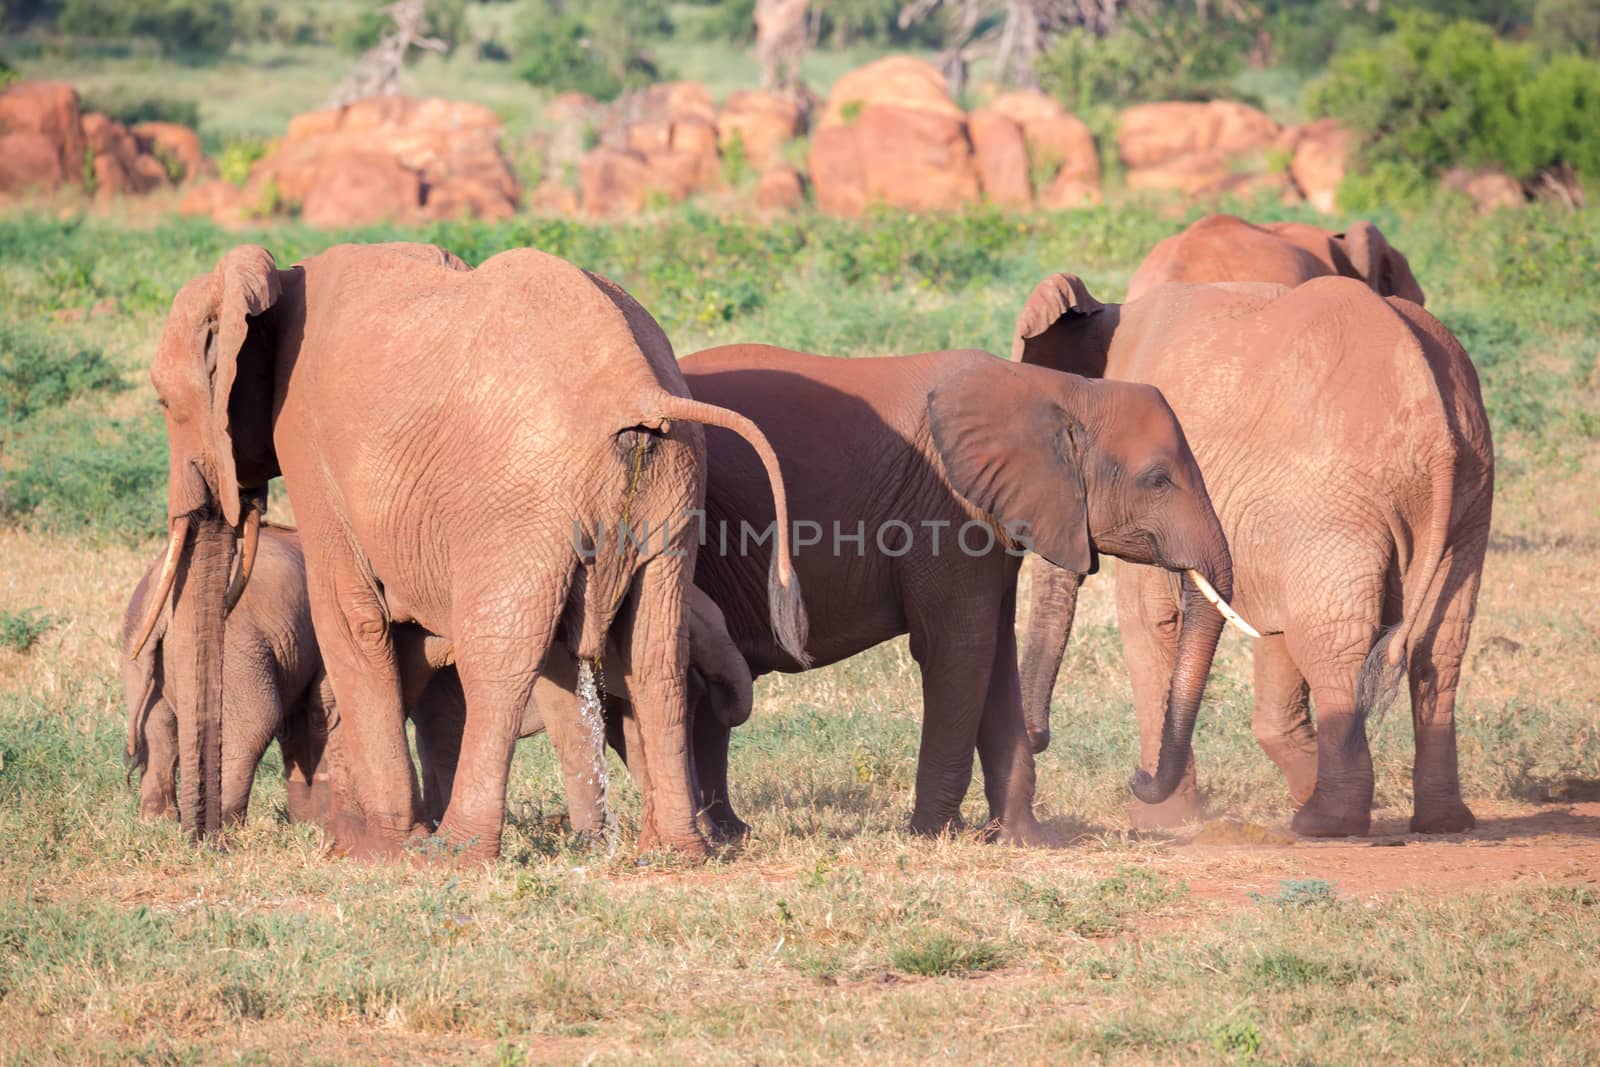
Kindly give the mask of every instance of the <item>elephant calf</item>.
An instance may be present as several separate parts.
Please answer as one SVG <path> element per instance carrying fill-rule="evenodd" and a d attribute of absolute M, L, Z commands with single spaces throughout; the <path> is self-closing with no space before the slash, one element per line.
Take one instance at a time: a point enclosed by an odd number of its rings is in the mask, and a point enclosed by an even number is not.
<path fill-rule="evenodd" d="M 225 623 L 224 666 L 226 678 L 223 725 L 223 814 L 228 823 L 243 821 L 258 761 L 276 736 L 284 756 L 290 819 L 326 823 L 347 771 L 340 756 L 338 718 L 312 626 L 301 543 L 295 530 L 263 523 L 251 578 Z M 146 612 L 160 559 L 147 568 L 127 608 L 122 633 L 124 682 L 129 711 L 126 759 L 140 771 L 141 812 L 148 818 L 177 817 L 176 775 L 182 745 L 194 739 L 193 708 L 173 691 L 168 670 L 170 609 L 163 612 L 146 644 L 132 656 L 136 628 Z M 415 726 L 423 771 L 423 803 L 430 823 L 438 823 L 450 798 L 465 719 L 465 703 L 450 644 L 410 626 L 396 628 L 406 706 Z M 686 601 L 690 642 L 689 693 L 729 728 L 745 722 L 751 710 L 751 678 L 726 633 L 720 610 L 703 594 L 691 589 Z M 534 736 L 562 717 L 545 715 L 543 708 L 559 698 L 569 702 L 577 684 L 577 664 L 562 646 L 553 648 L 520 723 L 519 737 Z M 608 710 L 619 713 L 629 700 L 630 659 L 612 642 L 605 653 Z M 576 804 L 597 803 L 604 774 L 589 772 L 590 793 L 574 798 Z M 610 714 L 616 747 L 625 752 L 620 715 Z"/>
<path fill-rule="evenodd" d="M 333 704 L 312 628 L 300 539 L 294 529 L 263 523 L 260 530 L 253 575 L 225 622 L 224 663 L 227 684 L 222 725 L 222 812 L 231 824 L 244 819 L 256 769 L 268 744 L 276 737 L 284 754 L 290 818 L 322 821 L 327 817 L 330 792 L 328 768 L 323 766 Z M 186 776 L 197 773 L 199 738 L 192 705 L 181 691 L 183 671 L 169 669 L 175 642 L 170 642 L 171 609 L 163 611 L 148 639 L 135 655 L 136 633 L 157 581 L 160 558 L 150 565 L 134 591 L 122 625 L 122 671 L 129 713 L 126 759 L 140 771 L 140 810 L 146 818 L 178 817 L 176 774 L 181 765 Z"/>

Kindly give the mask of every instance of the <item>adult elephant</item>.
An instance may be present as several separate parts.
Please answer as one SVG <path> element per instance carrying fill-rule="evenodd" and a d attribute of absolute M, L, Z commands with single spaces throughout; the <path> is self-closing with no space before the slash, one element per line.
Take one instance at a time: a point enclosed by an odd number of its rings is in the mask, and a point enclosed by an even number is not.
<path fill-rule="evenodd" d="M 1131 278 L 1126 299 L 1133 302 L 1164 282 L 1275 282 L 1293 287 L 1316 277 L 1338 275 L 1360 279 L 1381 296 L 1398 296 L 1422 306 L 1426 299 L 1404 255 L 1389 244 L 1377 226 L 1362 220 L 1341 234 L 1305 223 L 1281 222 L 1257 225 L 1231 215 L 1211 213 L 1179 233 L 1159 241 Z"/>
<path fill-rule="evenodd" d="M 1353 279 L 1319 278 L 1291 290 L 1278 285 L 1163 285 L 1129 305 L 1101 305 L 1076 278 L 1060 274 L 1040 284 L 1020 315 L 1012 356 L 1022 362 L 1072 373 L 1159 386 L 1184 424 L 1240 564 L 1235 572 L 1235 603 L 1266 635 L 1254 648 L 1254 730 L 1261 745 L 1285 773 L 1298 808 L 1292 826 L 1310 836 L 1360 835 L 1368 831 L 1374 781 L 1364 724 L 1409 675 L 1415 737 L 1413 831 L 1454 833 L 1475 825 L 1459 789 L 1453 706 L 1487 545 L 1493 490 L 1493 450 L 1472 361 L 1441 323 L 1411 301 L 1381 297 Z M 1165 575 L 1137 566 L 1118 571 L 1118 613 L 1135 693 L 1147 767 L 1156 757 L 1163 672 L 1188 631 Z M 1078 576 L 1040 568 L 1022 671 L 1025 709 L 1037 748 L 1047 743 L 1050 696 L 1071 625 Z M 1165 810 L 1134 809 L 1135 821 L 1146 825 L 1199 816 L 1193 771 Z"/>
<path fill-rule="evenodd" d="M 596 661 L 614 624 L 631 651 L 647 781 L 640 846 L 663 844 L 704 855 L 692 805 L 685 711 L 684 591 L 692 575 L 692 526 L 681 519 L 704 498 L 704 423 L 744 434 L 765 459 L 777 510 L 787 512 L 776 461 L 761 433 L 742 416 L 690 399 L 665 335 L 645 311 L 613 283 L 532 249 L 505 252 L 473 270 L 433 245 L 338 246 L 282 271 L 262 247 L 239 246 L 177 294 L 151 370 L 169 433 L 169 550 L 148 623 L 172 596 L 178 698 L 196 707 L 195 730 L 180 739 L 180 816 L 199 834 L 218 829 L 223 626 L 236 538 L 244 538 L 237 586 L 248 580 L 267 480 L 282 471 L 301 527 L 314 625 L 344 725 L 355 786 L 352 808 L 336 819 L 335 844 L 343 851 L 390 855 L 424 830 L 404 727 L 403 695 L 392 627 L 409 622 L 452 643 L 467 707 L 460 776 L 437 833 L 469 859 L 498 854 L 511 748 L 547 651 L 558 640 L 579 660 Z M 784 540 L 767 585 L 773 625 L 785 645 L 802 652 L 804 615 Z M 574 722 L 556 740 L 588 747 L 597 760 L 600 729 Z M 604 825 L 605 811 L 574 812 L 574 823 Z M 615 537 L 619 522 L 646 537 Z"/>
<path fill-rule="evenodd" d="M 976 748 L 981 757 L 990 812 L 1001 839 L 1025 845 L 1054 841 L 1033 814 L 1034 768 L 1021 713 L 1014 632 L 1016 576 L 1025 547 L 1075 571 L 1093 571 L 1099 551 L 1167 569 L 1193 594 L 1196 579 L 1229 595 L 1233 563 L 1182 429 L 1156 389 L 1088 380 L 1006 362 L 976 350 L 884 358 L 834 359 L 760 345 L 736 345 L 695 353 L 680 364 L 695 398 L 737 411 L 759 427 L 778 453 L 795 523 L 796 566 L 808 591 L 810 638 L 801 657 L 772 628 L 761 605 L 772 523 L 783 523 L 764 487 L 761 460 L 745 440 L 719 429 L 708 431 L 709 481 L 696 583 L 717 603 L 753 675 L 831 664 L 903 633 L 921 670 L 923 715 L 912 829 L 936 834 L 958 825 Z M 1196 594 L 1188 602 L 1185 647 L 1171 674 L 1160 761 L 1132 782 L 1135 794 L 1153 803 L 1164 799 L 1181 781 L 1202 692 L 1223 619 Z M 696 714 L 694 728 L 700 805 L 724 835 L 746 830 L 730 804 L 727 782 L 729 730 L 716 715 Z"/>

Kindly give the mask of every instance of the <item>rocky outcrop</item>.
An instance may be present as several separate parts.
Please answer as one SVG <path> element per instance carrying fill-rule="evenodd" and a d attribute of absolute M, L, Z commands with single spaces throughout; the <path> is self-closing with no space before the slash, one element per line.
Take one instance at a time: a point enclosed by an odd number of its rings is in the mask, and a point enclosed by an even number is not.
<path fill-rule="evenodd" d="M 1003 93 L 971 114 L 969 124 L 987 199 L 1001 204 L 1037 205 L 1050 211 L 1100 202 L 1100 164 L 1093 137 L 1086 124 L 1066 111 L 1058 101 L 1034 89 Z M 1026 198 L 1015 178 L 1004 175 L 1015 170 L 1015 143 L 1020 137 L 1026 157 L 1023 175 L 1029 188 Z"/>
<path fill-rule="evenodd" d="M 83 184 L 85 174 L 86 144 L 78 95 L 71 86 L 52 82 L 17 82 L 0 94 L 0 193 L 51 192 L 66 184 Z"/>
<path fill-rule="evenodd" d="M 776 163 L 761 174 L 757 189 L 757 206 L 764 211 L 783 211 L 796 209 L 803 205 L 805 196 L 803 179 L 798 170 L 788 164 Z"/>
<path fill-rule="evenodd" d="M 906 56 L 891 56 L 844 75 L 835 85 L 812 138 L 808 162 L 815 199 L 824 212 L 856 217 L 876 202 L 915 211 L 947 210 L 978 202 L 982 188 L 964 113 L 945 92 L 943 77 L 934 66 Z"/>
<path fill-rule="evenodd" d="M 722 170 L 716 112 L 708 90 L 695 83 L 679 82 L 654 86 L 631 95 L 615 105 L 602 133 L 602 143 L 583 156 L 579 168 L 583 210 L 590 215 L 607 216 L 636 212 L 653 202 L 673 202 L 721 186 Z"/>
<path fill-rule="evenodd" d="M 802 131 L 804 118 L 799 102 L 791 95 L 762 91 L 741 91 L 731 95 L 717 114 L 716 125 L 719 147 L 725 156 L 736 142 L 741 146 L 744 156 L 752 166 L 761 169 L 780 161 L 783 145 L 799 136 Z"/>
<path fill-rule="evenodd" d="M 327 227 L 459 217 L 505 218 L 517 211 L 521 189 L 500 149 L 501 122 L 492 110 L 477 104 L 433 98 L 418 100 L 395 94 L 296 116 L 276 148 L 253 166 L 242 199 L 259 211 L 299 210 L 304 221 Z"/>
<path fill-rule="evenodd" d="M 1499 209 L 1522 207 L 1527 201 L 1523 185 L 1504 171 L 1491 167 L 1478 169 L 1454 168 L 1441 176 L 1441 185 L 1446 189 L 1462 193 L 1471 199 L 1480 213 L 1488 213 Z"/>
<path fill-rule="evenodd" d="M 1337 189 L 1345 176 L 1355 140 L 1350 132 L 1333 119 L 1323 119 L 1298 128 L 1292 134 L 1292 153 L 1290 165 L 1290 175 L 1301 195 L 1318 210 L 1327 214 L 1335 213 Z"/>
<path fill-rule="evenodd" d="M 1122 112 L 1118 118 L 1117 141 L 1119 156 L 1127 169 L 1126 182 L 1131 191 L 1168 191 L 1188 197 L 1204 197 L 1261 188 L 1265 184 L 1287 185 L 1286 177 L 1269 175 L 1259 157 L 1278 140 L 1281 132 L 1276 122 L 1259 110 L 1234 101 L 1218 100 L 1207 102 L 1164 102 L 1138 105 Z"/>

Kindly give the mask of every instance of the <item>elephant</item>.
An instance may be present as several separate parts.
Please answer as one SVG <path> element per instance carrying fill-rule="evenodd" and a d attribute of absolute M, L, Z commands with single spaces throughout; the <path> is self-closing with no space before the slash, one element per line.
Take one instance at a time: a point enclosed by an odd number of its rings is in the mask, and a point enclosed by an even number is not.
<path fill-rule="evenodd" d="M 225 703 L 222 720 L 221 808 L 224 824 L 244 820 L 257 766 L 269 743 L 276 737 L 283 754 L 290 819 L 324 822 L 329 810 L 329 775 L 323 762 L 334 709 L 311 623 L 300 542 L 295 529 L 262 523 L 252 581 L 225 622 Z M 176 773 L 179 735 L 194 728 L 180 725 L 195 709 L 175 700 L 164 681 L 177 669 L 169 654 L 176 641 L 167 641 L 171 613 L 163 613 L 138 656 L 123 656 L 122 673 L 129 714 L 126 758 L 131 770 L 140 771 L 140 812 L 147 818 L 177 818 Z M 127 607 L 121 633 L 123 652 L 131 652 L 139 621 L 146 616 L 158 574 L 159 558 L 145 571 Z"/>
<path fill-rule="evenodd" d="M 787 515 L 783 484 L 770 446 L 747 418 L 691 399 L 665 334 L 644 309 L 612 282 L 531 248 L 501 252 L 474 269 L 432 244 L 337 245 L 283 270 L 260 246 L 237 246 L 177 294 L 158 343 L 151 374 L 169 431 L 168 550 L 145 629 L 171 598 L 176 694 L 197 708 L 188 737 L 180 726 L 180 817 L 200 837 L 219 828 L 224 616 L 249 576 L 268 479 L 281 474 L 301 527 L 313 621 L 346 737 L 353 789 L 332 822 L 335 851 L 362 857 L 400 856 L 410 840 L 428 835 L 407 743 L 395 627 L 410 624 L 450 644 L 466 702 L 461 771 L 436 833 L 445 847 L 428 854 L 479 863 L 498 856 L 511 749 L 547 653 L 558 642 L 578 661 L 598 662 L 608 633 L 630 650 L 646 787 L 639 848 L 672 847 L 695 859 L 708 853 L 693 806 L 685 697 L 687 643 L 682 606 L 693 568 L 687 514 L 698 512 L 705 485 L 704 424 L 746 436 L 765 461 L 775 508 Z M 803 654 L 805 612 L 783 532 L 766 588 L 771 622 L 783 645 Z M 562 764 L 592 768 L 600 757 L 598 724 L 546 720 L 556 743 L 585 750 Z M 605 826 L 610 813 L 599 803 L 572 812 L 580 830 Z"/>
<path fill-rule="evenodd" d="M 959 809 L 971 780 L 974 747 L 981 756 L 993 838 L 1026 846 L 1056 843 L 1033 813 L 1035 770 L 1022 719 L 1014 636 L 1015 578 L 1027 547 L 1068 569 L 1094 571 L 1099 552 L 1200 576 L 1225 597 L 1232 588 L 1232 559 L 1181 428 L 1157 389 L 1089 380 L 1013 364 L 976 349 L 844 360 L 749 343 L 698 351 L 681 362 L 694 397 L 739 412 L 760 428 L 776 451 L 789 492 L 797 570 L 808 593 L 809 637 L 802 658 L 766 622 L 760 601 L 775 514 L 765 489 L 759 456 L 737 436 L 715 427 L 707 433 L 709 476 L 696 582 L 721 609 L 738 650 L 755 676 L 831 664 L 904 633 L 922 672 L 923 721 L 911 829 L 937 835 L 961 826 Z M 1180 783 L 1221 617 L 1197 598 L 1188 651 L 1174 676 L 1160 765 L 1130 783 L 1137 796 L 1161 801 Z M 733 809 L 727 786 L 729 729 L 724 717 L 694 714 L 695 764 L 700 806 L 724 836 L 747 830 Z"/>
<path fill-rule="evenodd" d="M 1474 365 L 1448 329 L 1418 305 L 1342 277 L 1316 278 L 1295 288 L 1267 284 L 1161 285 L 1128 305 L 1099 304 L 1075 277 L 1057 275 L 1040 284 L 1021 313 L 1013 346 L 1014 360 L 1071 374 L 1148 383 L 1161 389 L 1185 427 L 1230 543 L 1239 554 L 1234 603 L 1265 635 L 1254 646 L 1254 730 L 1259 743 L 1284 773 L 1297 805 L 1292 828 L 1306 837 L 1362 835 L 1369 831 L 1374 778 L 1364 725 L 1409 680 L 1415 739 L 1413 832 L 1458 832 L 1473 828 L 1474 817 L 1460 796 L 1453 706 L 1488 542 L 1495 470 L 1492 443 Z M 1117 575 L 1118 618 L 1134 688 L 1146 767 L 1157 757 L 1163 671 L 1188 633 L 1165 574 L 1130 566 Z M 1050 696 L 1071 626 L 1078 577 L 1042 568 L 1021 668 L 1025 712 L 1037 748 L 1048 742 Z M 1153 826 L 1200 815 L 1193 770 L 1164 810 L 1133 809 L 1136 823 Z"/>
<path fill-rule="evenodd" d="M 1423 306 L 1426 297 L 1403 254 L 1390 245 L 1376 226 L 1362 220 L 1340 234 L 1305 223 L 1281 222 L 1257 225 L 1229 214 L 1206 215 L 1179 233 L 1161 240 L 1136 270 L 1129 283 L 1127 301 L 1133 302 L 1164 282 L 1216 283 L 1229 282 L 1274 282 L 1294 287 L 1318 276 L 1341 275 L 1364 280 L 1378 295 L 1399 297 Z"/>

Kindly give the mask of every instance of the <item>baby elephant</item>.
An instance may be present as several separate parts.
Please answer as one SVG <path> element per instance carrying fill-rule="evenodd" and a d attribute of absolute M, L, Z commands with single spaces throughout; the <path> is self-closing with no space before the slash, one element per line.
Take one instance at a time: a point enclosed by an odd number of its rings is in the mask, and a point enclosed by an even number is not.
<path fill-rule="evenodd" d="M 297 820 L 325 821 L 330 805 L 330 778 L 324 758 L 333 717 L 332 698 L 312 628 L 299 535 L 291 528 L 262 523 L 253 575 L 226 621 L 224 652 L 225 693 L 222 746 L 222 814 L 231 824 L 244 820 L 257 765 L 271 740 L 278 738 L 286 768 L 289 816 Z M 134 592 L 122 624 L 122 671 L 129 712 L 126 760 L 140 771 L 140 809 L 145 818 L 178 817 L 176 775 L 181 764 L 190 780 L 198 780 L 199 742 L 192 704 L 168 682 L 185 674 L 174 668 L 180 643 L 170 631 L 171 609 L 165 609 L 137 657 L 132 655 L 136 630 L 144 617 L 161 560 L 157 558 L 146 571 Z"/>
<path fill-rule="evenodd" d="M 338 717 L 312 626 L 300 540 L 294 529 L 263 523 L 253 574 L 225 625 L 222 806 L 224 821 L 235 823 L 244 819 L 256 768 L 270 741 L 276 736 L 285 760 L 290 820 L 326 823 L 337 797 L 345 794 L 338 740 Z M 196 743 L 191 703 L 169 689 L 167 664 L 179 642 L 169 641 L 170 608 L 163 611 L 149 640 L 135 658 L 132 647 L 161 559 L 147 569 L 126 611 L 122 634 L 124 684 L 129 710 L 126 759 L 140 770 L 141 813 L 148 818 L 177 817 L 176 777 L 183 743 Z M 415 725 L 423 772 L 423 803 L 431 822 L 440 818 L 451 794 L 465 718 L 465 703 L 449 643 L 404 625 L 396 629 L 406 707 Z M 727 634 L 719 609 L 693 588 L 685 605 L 690 634 L 690 695 L 729 728 L 745 722 L 751 709 L 751 676 Z M 522 719 L 519 736 L 528 737 L 546 730 L 545 706 L 577 689 L 577 665 L 562 647 L 551 652 Z M 614 746 L 626 752 L 621 713 L 627 705 L 631 664 L 615 643 L 607 642 L 604 681 Z M 604 804 L 604 776 L 592 768 L 564 767 L 574 811 Z"/>

